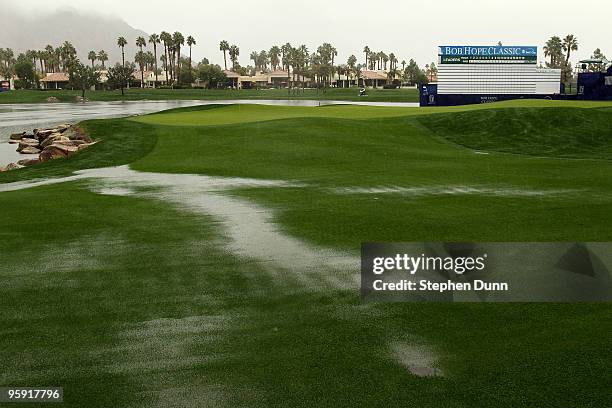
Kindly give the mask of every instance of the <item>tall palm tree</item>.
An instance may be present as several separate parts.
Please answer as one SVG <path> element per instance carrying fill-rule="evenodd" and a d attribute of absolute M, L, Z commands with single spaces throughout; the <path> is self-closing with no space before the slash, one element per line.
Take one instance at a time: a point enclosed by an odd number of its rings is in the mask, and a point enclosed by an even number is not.
<path fill-rule="evenodd" d="M 572 34 L 568 34 L 563 40 L 563 44 L 562 45 L 563 49 L 566 53 L 566 64 L 568 64 L 569 63 L 570 55 L 572 51 L 577 51 L 578 49 L 578 41 L 576 37 Z"/>
<path fill-rule="evenodd" d="M 43 65 L 44 60 L 46 63 L 46 51 L 42 50 L 38 50 L 40 51 L 37 51 L 38 59 L 40 64 L 41 74 L 44 74 L 45 72 L 45 68 Z"/>
<path fill-rule="evenodd" d="M 273 71 L 274 70 L 276 70 L 278 66 L 280 61 L 279 58 L 280 52 L 280 48 L 277 46 L 272 46 L 269 51 L 268 54 Z"/>
<path fill-rule="evenodd" d="M 401 61 L 402 67 L 402 71 L 405 71 L 406 61 L 404 60 Z"/>
<path fill-rule="evenodd" d="M 550 65 L 551 68 L 556 68 L 560 66 L 560 62 L 559 60 L 561 56 L 562 52 L 563 46 L 562 40 L 557 36 L 552 36 L 547 42 L 544 49 L 545 56 L 550 56 L 551 60 Z"/>
<path fill-rule="evenodd" d="M 172 39 L 171 35 L 167 32 L 163 31 L 160 34 L 160 39 L 164 44 L 164 52 L 165 58 L 163 62 L 164 62 L 165 77 L 166 77 L 166 83 L 168 83 L 168 77 L 169 65 L 168 67 L 169 60 L 168 58 L 169 48 L 168 48 L 172 40 Z"/>
<path fill-rule="evenodd" d="M 135 62 L 138 63 L 141 73 L 141 88 L 144 88 L 144 66 L 146 62 L 146 56 L 144 52 L 139 50 L 136 54 L 135 58 Z"/>
<path fill-rule="evenodd" d="M 367 70 L 368 64 L 368 58 L 371 51 L 369 47 L 370 46 L 365 46 L 363 50 L 363 51 L 365 55 L 365 66 Z"/>
<path fill-rule="evenodd" d="M 125 38 L 121 36 L 117 40 L 117 45 L 121 48 L 122 56 L 122 64 L 124 68 L 125 66 L 125 59 L 124 48 L 126 44 L 127 46 L 127 42 Z"/>
<path fill-rule="evenodd" d="M 45 65 L 46 71 L 49 71 L 54 72 L 53 62 L 52 59 L 54 54 L 54 50 L 52 46 L 48 44 L 45 48 L 45 58 L 46 56 Z"/>
<path fill-rule="evenodd" d="M 232 61 L 233 69 L 236 69 L 240 52 L 239 47 L 235 45 L 231 45 L 229 48 L 229 52 L 231 63 Z"/>
<path fill-rule="evenodd" d="M 223 52 L 225 70 L 227 70 L 227 51 L 231 50 L 230 49 L 229 43 L 226 41 L 224 40 L 220 42 L 220 46 L 219 50 Z"/>
<path fill-rule="evenodd" d="M 173 34 L 172 39 L 173 44 L 176 50 L 177 55 L 176 59 L 177 63 L 176 68 L 177 66 L 177 70 L 176 81 L 180 83 L 180 73 L 181 69 L 180 64 L 181 46 L 185 44 L 185 40 L 183 36 L 180 32 L 179 33 L 178 31 Z"/>
<path fill-rule="evenodd" d="M 186 42 L 189 47 L 189 68 L 190 82 L 193 82 L 192 73 L 192 45 L 196 45 L 196 41 L 192 35 L 188 36 Z"/>
<path fill-rule="evenodd" d="M 90 51 L 88 54 L 88 60 L 90 60 L 92 65 L 92 68 L 94 68 L 94 64 L 97 58 L 97 53 L 94 51 Z"/>
<path fill-rule="evenodd" d="M 254 63 L 254 64 L 256 71 L 259 67 L 258 63 L 259 59 L 259 54 L 255 51 L 251 52 L 249 59 L 250 58 Z"/>
<path fill-rule="evenodd" d="M 139 47 L 141 52 L 143 51 L 143 47 L 147 46 L 146 45 L 146 42 L 144 37 L 140 36 L 136 38 L 136 46 Z"/>
<path fill-rule="evenodd" d="M 109 58 L 107 53 L 103 50 L 101 50 L 98 52 L 97 59 L 100 61 L 102 65 L 102 68 L 104 71 L 105 67 L 105 61 L 108 61 Z"/>
<path fill-rule="evenodd" d="M 149 36 L 149 44 L 152 44 L 154 49 L 154 55 L 155 63 L 154 61 L 155 78 L 155 82 L 154 87 L 158 86 L 157 85 L 158 79 L 157 50 L 157 44 L 161 43 L 160 36 L 154 33 Z"/>

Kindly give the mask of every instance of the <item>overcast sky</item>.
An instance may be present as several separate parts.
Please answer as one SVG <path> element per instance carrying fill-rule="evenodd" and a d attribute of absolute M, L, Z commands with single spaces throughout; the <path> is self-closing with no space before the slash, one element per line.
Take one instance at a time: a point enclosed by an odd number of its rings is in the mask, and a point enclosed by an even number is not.
<path fill-rule="evenodd" d="M 195 37 L 194 60 L 205 56 L 213 62 L 222 64 L 222 56 L 218 49 L 219 41 L 223 39 L 240 46 L 240 63 L 246 66 L 251 50 L 269 50 L 271 45 L 289 42 L 293 45 L 306 44 L 312 52 L 321 42 L 331 42 L 339 51 L 338 61 L 344 62 L 353 53 L 362 62 L 364 44 L 377 51 L 394 52 L 400 60 L 415 58 L 421 65 L 436 60 L 437 45 L 489 45 L 502 41 L 504 45 L 537 45 L 541 51 L 544 42 L 551 36 L 572 33 L 578 37 L 580 48 L 574 60 L 587 57 L 599 46 L 608 57 L 612 56 L 612 0 L 435 0 L 431 1 L 371 0 L 326 1 L 236 0 L 227 1 L 165 0 L 22 0 L 11 3 L 28 12 L 46 12 L 63 7 L 72 7 L 79 10 L 118 15 L 134 27 L 149 32 L 178 31 Z"/>

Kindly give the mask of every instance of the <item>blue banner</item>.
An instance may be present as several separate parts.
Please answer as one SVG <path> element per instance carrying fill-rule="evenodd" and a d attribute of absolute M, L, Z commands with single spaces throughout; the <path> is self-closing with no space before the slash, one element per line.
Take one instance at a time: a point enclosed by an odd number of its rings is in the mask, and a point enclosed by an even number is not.
<path fill-rule="evenodd" d="M 439 56 L 488 56 L 492 57 L 509 56 L 507 57 L 516 56 L 537 56 L 537 46 L 439 46 Z"/>

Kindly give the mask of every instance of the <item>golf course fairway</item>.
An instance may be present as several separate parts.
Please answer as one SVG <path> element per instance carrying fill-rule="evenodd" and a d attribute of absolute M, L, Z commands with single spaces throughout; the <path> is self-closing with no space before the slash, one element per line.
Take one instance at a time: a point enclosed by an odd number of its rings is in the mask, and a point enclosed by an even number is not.
<path fill-rule="evenodd" d="M 566 304 L 426 303 L 362 304 L 359 297 L 359 250 L 361 242 L 466 241 L 506 242 L 511 241 L 612 242 L 612 103 L 518 101 L 483 105 L 432 109 L 354 106 L 297 107 L 244 105 L 192 107 L 130 118 L 88 121 L 80 124 L 98 143 L 72 157 L 0 174 L 0 220 L 3 248 L 0 252 L 0 353 L 3 381 L 17 386 L 60 385 L 64 388 L 64 406 L 113 407 L 213 406 L 218 407 L 544 407 L 611 407 L 612 305 L 602 303 Z M 67 180 L 28 188 L 30 180 Z M 416 368 L 432 370 L 423 377 Z"/>

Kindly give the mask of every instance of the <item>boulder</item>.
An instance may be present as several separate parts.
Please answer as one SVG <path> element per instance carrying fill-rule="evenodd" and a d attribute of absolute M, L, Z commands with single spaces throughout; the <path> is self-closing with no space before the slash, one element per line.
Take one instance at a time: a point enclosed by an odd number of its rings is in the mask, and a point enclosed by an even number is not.
<path fill-rule="evenodd" d="M 24 138 L 19 141 L 20 146 L 21 145 L 32 146 L 37 146 L 39 145 L 39 141 L 37 139 L 25 138 Z"/>
<path fill-rule="evenodd" d="M 18 169 L 22 167 L 15 163 L 9 163 L 8 165 L 4 166 L 0 166 L 0 172 L 4 172 L 13 170 Z"/>
<path fill-rule="evenodd" d="M 56 142 L 66 142 L 70 140 L 66 137 L 58 133 L 56 133 L 49 136 L 42 141 L 40 145 L 44 148 Z"/>
<path fill-rule="evenodd" d="M 62 150 L 52 145 L 45 147 L 41 153 L 40 152 L 39 158 L 40 162 L 43 162 L 59 158 L 62 158 L 67 157 L 67 154 Z"/>
<path fill-rule="evenodd" d="M 84 150 L 85 149 L 91 146 L 96 144 L 98 142 L 92 142 L 90 143 L 86 143 L 78 145 L 78 151 Z"/>
<path fill-rule="evenodd" d="M 22 159 L 17 162 L 18 165 L 23 166 L 29 166 L 34 165 L 39 163 L 41 161 L 38 159 Z"/>
<path fill-rule="evenodd" d="M 38 154 L 42 151 L 41 150 L 35 147 L 29 146 L 19 150 L 18 148 L 19 153 L 24 154 Z"/>
<path fill-rule="evenodd" d="M 25 149 L 30 147 L 37 148 L 39 147 L 39 143 L 38 140 L 34 139 L 22 139 L 19 143 L 19 145 L 17 149 L 17 152 L 21 152 Z"/>
<path fill-rule="evenodd" d="M 39 139 L 41 138 L 45 138 L 54 133 L 54 129 L 38 129 L 35 133 L 35 134 Z"/>
<path fill-rule="evenodd" d="M 20 140 L 13 140 L 11 139 L 7 142 L 10 144 L 16 144 L 20 143 Z"/>
<path fill-rule="evenodd" d="M 83 140 L 87 142 L 91 142 L 91 140 L 80 128 L 72 127 L 71 128 L 67 130 L 62 134 L 72 140 Z"/>
<path fill-rule="evenodd" d="M 19 133 L 15 133 L 10 135 L 9 139 L 12 140 L 19 140 L 25 137 L 26 132 L 23 132 Z"/>
<path fill-rule="evenodd" d="M 78 146 L 89 143 L 84 140 L 76 139 L 73 140 L 70 140 L 70 144 L 75 145 L 73 146 Z"/>
<path fill-rule="evenodd" d="M 59 102 L 59 99 L 53 96 L 46 98 L 46 101 L 50 103 Z"/>
<path fill-rule="evenodd" d="M 54 147 L 61 150 L 68 156 L 78 151 L 78 147 L 67 143 L 55 142 L 53 144 L 48 147 Z"/>

